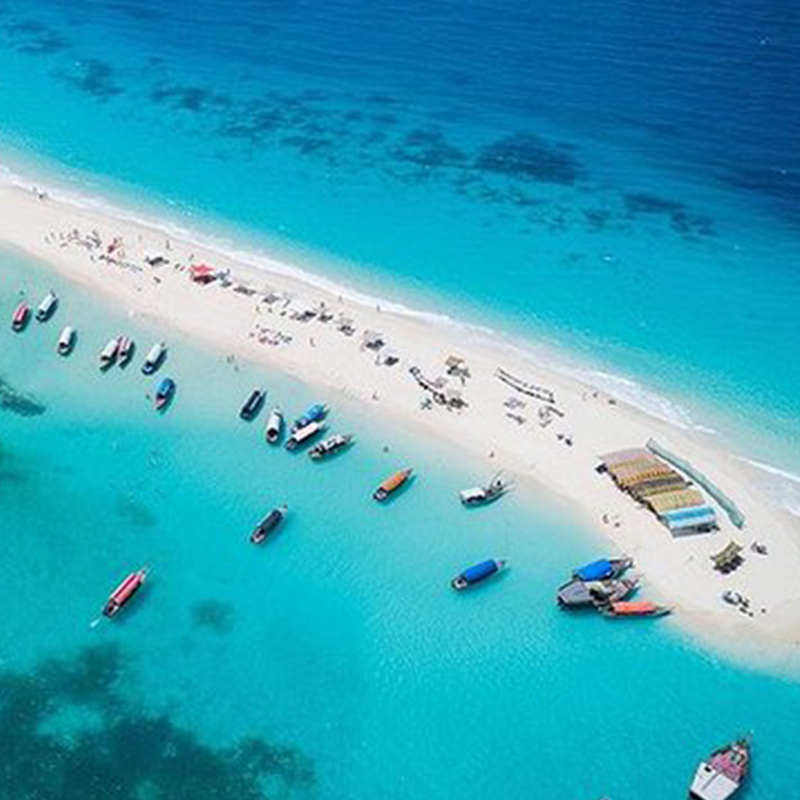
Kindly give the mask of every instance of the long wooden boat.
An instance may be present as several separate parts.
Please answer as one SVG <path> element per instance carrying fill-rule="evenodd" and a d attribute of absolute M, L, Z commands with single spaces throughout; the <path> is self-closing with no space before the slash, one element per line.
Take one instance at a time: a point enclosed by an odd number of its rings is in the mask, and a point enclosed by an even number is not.
<path fill-rule="evenodd" d="M 288 511 L 288 506 L 284 504 L 270 511 L 258 524 L 250 535 L 250 541 L 254 544 L 259 544 L 263 542 L 270 533 L 274 531 L 287 515 Z"/>
<path fill-rule="evenodd" d="M 240 410 L 240 418 L 247 421 L 253 420 L 259 413 L 266 397 L 266 391 L 256 387 L 250 394 Z"/>
<path fill-rule="evenodd" d="M 390 495 L 395 492 L 409 480 L 413 473 L 413 468 L 409 467 L 396 472 L 381 483 L 373 493 L 373 497 L 377 502 L 382 502 L 388 499 Z"/>
<path fill-rule="evenodd" d="M 135 349 L 135 343 L 130 337 L 126 336 L 120 337 L 120 342 L 118 354 L 118 365 L 121 367 L 125 367 L 132 359 Z"/>
<path fill-rule="evenodd" d="M 605 616 L 609 618 L 659 617 L 671 613 L 672 608 L 649 601 L 615 601 L 606 604 L 599 607 L 600 612 Z"/>
<path fill-rule="evenodd" d="M 270 413 L 265 430 L 265 435 L 266 441 L 270 444 L 278 444 L 283 430 L 284 422 L 282 410 L 278 407 L 274 407 Z"/>
<path fill-rule="evenodd" d="M 619 577 L 626 571 L 633 566 L 633 559 L 626 556 L 621 556 L 616 558 L 603 558 L 589 563 L 573 571 L 573 577 L 581 580 L 588 581 L 604 580 Z"/>
<path fill-rule="evenodd" d="M 128 575 L 112 592 L 102 610 L 102 614 L 109 618 L 114 617 L 131 599 L 138 591 L 144 583 L 148 575 L 148 569 L 145 567 Z"/>
<path fill-rule="evenodd" d="M 157 411 L 164 411 L 171 401 L 175 393 L 176 385 L 173 379 L 167 377 L 162 380 L 156 392 L 154 400 L 154 406 Z"/>
<path fill-rule="evenodd" d="M 459 491 L 459 497 L 463 505 L 468 506 L 476 506 L 488 504 L 498 499 L 511 489 L 513 484 L 502 479 L 499 473 L 493 477 L 489 483 L 484 486 L 478 486 Z"/>
<path fill-rule="evenodd" d="M 508 566 L 506 560 L 488 559 L 466 569 L 460 573 L 451 580 L 451 587 L 457 591 L 462 591 L 481 582 L 505 569 Z"/>
<path fill-rule="evenodd" d="M 167 345 L 163 342 L 159 342 L 152 346 L 146 357 L 141 369 L 143 373 L 147 375 L 152 374 L 157 371 L 163 361 L 167 350 Z"/>
<path fill-rule="evenodd" d="M 340 452 L 350 446 L 354 439 L 353 434 L 341 434 L 337 433 L 332 435 L 314 446 L 308 452 L 309 457 L 313 460 L 321 460 L 336 453 Z"/>
<path fill-rule="evenodd" d="M 107 369 L 117 360 L 122 337 L 115 337 L 109 341 L 100 353 L 98 358 L 100 369 L 103 370 Z"/>
<path fill-rule="evenodd" d="M 74 346 L 76 335 L 75 329 L 71 326 L 67 326 L 62 330 L 57 343 L 57 352 L 62 356 L 66 356 L 70 354 Z"/>
<path fill-rule="evenodd" d="M 559 587 L 557 594 L 557 602 L 560 607 L 568 609 L 591 607 L 606 603 L 624 600 L 632 593 L 638 584 L 638 578 L 632 577 L 631 578 L 609 579 L 602 581 L 585 581 L 575 578 Z"/>
<path fill-rule="evenodd" d="M 21 301 L 16 308 L 12 316 L 11 326 L 13 331 L 18 332 L 22 331 L 26 326 L 28 322 L 30 314 L 30 308 L 26 301 Z"/>
<path fill-rule="evenodd" d="M 302 444 L 307 443 L 312 439 L 324 431 L 326 426 L 321 422 L 315 421 L 293 432 L 287 440 L 285 444 L 285 448 L 290 451 L 294 451 Z"/>
<path fill-rule="evenodd" d="M 58 303 L 58 298 L 54 291 L 51 290 L 43 299 L 38 307 L 36 314 L 37 321 L 44 322 L 48 320 L 55 311 Z"/>
<path fill-rule="evenodd" d="M 327 414 L 328 410 L 327 406 L 321 403 L 317 403 L 309 407 L 306 412 L 296 419 L 291 426 L 292 433 L 305 427 L 314 422 L 321 422 Z"/>
<path fill-rule="evenodd" d="M 749 772 L 751 760 L 751 737 L 745 736 L 712 752 L 709 757 L 701 762 L 697 769 L 689 791 L 689 797 L 693 800 L 727 800 L 739 791 Z"/>

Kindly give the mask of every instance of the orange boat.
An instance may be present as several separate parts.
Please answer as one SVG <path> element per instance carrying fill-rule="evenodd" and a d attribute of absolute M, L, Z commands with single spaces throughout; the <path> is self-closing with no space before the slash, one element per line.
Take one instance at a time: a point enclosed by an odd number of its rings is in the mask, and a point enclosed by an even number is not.
<path fill-rule="evenodd" d="M 606 616 L 611 617 L 650 617 L 661 616 L 670 613 L 671 609 L 668 607 L 659 605 L 650 601 L 616 601 L 608 604 L 601 609 L 602 613 Z"/>
<path fill-rule="evenodd" d="M 413 468 L 407 468 L 397 472 L 382 482 L 373 494 L 373 498 L 377 501 L 382 502 L 386 500 L 390 495 L 396 491 L 407 482 L 413 473 Z"/>

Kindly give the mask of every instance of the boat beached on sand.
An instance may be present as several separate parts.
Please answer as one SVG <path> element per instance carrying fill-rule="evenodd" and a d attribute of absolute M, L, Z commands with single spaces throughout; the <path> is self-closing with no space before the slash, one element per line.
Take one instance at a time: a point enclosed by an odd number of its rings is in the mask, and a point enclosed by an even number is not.
<path fill-rule="evenodd" d="M 613 601 L 598 606 L 598 608 L 603 615 L 609 618 L 657 617 L 671 613 L 671 608 L 669 607 L 657 604 L 651 601 Z"/>
<path fill-rule="evenodd" d="M 22 331 L 26 326 L 28 322 L 30 314 L 30 308 L 26 302 L 22 301 L 18 305 L 13 313 L 11 327 L 16 332 Z"/>
<path fill-rule="evenodd" d="M 279 407 L 274 407 L 270 413 L 265 430 L 265 435 L 266 441 L 270 444 L 277 444 L 282 434 L 284 421 L 282 412 Z"/>
<path fill-rule="evenodd" d="M 332 435 L 314 446 L 308 451 L 309 457 L 313 460 L 319 460 L 339 452 L 345 449 L 353 442 L 354 438 L 352 434 L 337 434 Z"/>
<path fill-rule="evenodd" d="M 266 397 L 266 391 L 255 387 L 250 394 L 240 410 L 240 418 L 247 421 L 253 420 L 258 414 L 263 404 Z"/>
<path fill-rule="evenodd" d="M 110 595 L 108 600 L 102 610 L 102 614 L 109 618 L 113 617 L 125 606 L 141 587 L 147 578 L 148 573 L 148 569 L 145 567 L 133 573 L 132 573 L 125 578 Z"/>
<path fill-rule="evenodd" d="M 288 506 L 284 504 L 272 510 L 263 518 L 250 535 L 250 541 L 254 544 L 261 544 L 267 537 L 283 520 L 286 516 L 288 511 Z"/>
<path fill-rule="evenodd" d="M 155 373 L 162 363 L 166 354 L 167 348 L 165 342 L 158 342 L 150 350 L 147 355 L 141 369 L 144 374 L 149 375 Z"/>
<path fill-rule="evenodd" d="M 727 800 L 738 791 L 748 774 L 750 766 L 751 739 L 748 735 L 714 751 L 707 760 L 702 761 L 697 769 L 689 791 L 689 797 L 693 800 Z"/>
<path fill-rule="evenodd" d="M 497 473 L 487 485 L 475 487 L 459 491 L 459 496 L 463 505 L 468 506 L 476 506 L 488 504 L 496 500 L 511 489 L 514 484 L 502 480 L 500 473 Z"/>
<path fill-rule="evenodd" d="M 172 399 L 176 389 L 176 385 L 173 379 L 168 377 L 163 379 L 159 385 L 155 395 L 154 402 L 155 410 L 160 411 L 165 410 Z"/>
<path fill-rule="evenodd" d="M 578 578 L 574 578 L 560 587 L 557 592 L 557 601 L 559 606 L 567 609 L 590 607 L 623 600 L 627 598 L 635 589 L 638 584 L 638 578 L 632 577 L 630 578 L 610 579 L 599 581 L 584 581 Z"/>
<path fill-rule="evenodd" d="M 36 316 L 37 321 L 44 322 L 48 320 L 55 311 L 58 303 L 58 296 L 51 290 L 44 298 L 37 309 Z"/>
<path fill-rule="evenodd" d="M 70 354 L 74 346 L 76 335 L 75 329 L 71 326 L 67 326 L 62 330 L 57 343 L 57 351 L 59 355 L 66 356 Z"/>
<path fill-rule="evenodd" d="M 109 341 L 100 353 L 98 358 L 100 369 L 103 370 L 107 369 L 117 360 L 122 337 L 115 337 Z"/>
<path fill-rule="evenodd" d="M 481 582 L 507 568 L 507 562 L 503 560 L 488 559 L 464 570 L 451 580 L 451 587 L 457 591 L 461 591 Z"/>
<path fill-rule="evenodd" d="M 413 473 L 413 469 L 409 467 L 395 473 L 381 483 L 373 493 L 373 497 L 377 502 L 382 502 L 388 499 L 390 495 L 397 491 L 401 487 L 410 479 Z"/>

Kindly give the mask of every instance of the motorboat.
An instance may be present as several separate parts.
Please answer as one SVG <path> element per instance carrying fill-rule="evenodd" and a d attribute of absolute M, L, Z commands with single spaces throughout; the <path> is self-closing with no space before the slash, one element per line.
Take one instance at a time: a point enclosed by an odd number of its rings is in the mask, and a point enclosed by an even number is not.
<path fill-rule="evenodd" d="M 749 772 L 751 752 L 751 740 L 748 735 L 716 750 L 705 760 L 700 763 L 697 769 L 689 791 L 689 797 L 693 800 L 726 800 L 734 795 L 741 787 Z"/>
<path fill-rule="evenodd" d="M 42 300 L 36 312 L 36 319 L 40 322 L 44 322 L 48 320 L 55 311 L 58 304 L 58 296 L 51 290 Z"/>
<path fill-rule="evenodd" d="M 293 432 L 287 440 L 285 444 L 285 448 L 290 451 L 296 450 L 301 444 L 309 442 L 313 438 L 325 430 L 325 425 L 321 422 L 315 421 Z"/>
<path fill-rule="evenodd" d="M 373 497 L 376 501 L 381 502 L 385 501 L 395 492 L 409 480 L 413 473 L 413 469 L 409 467 L 395 473 L 382 482 L 374 492 Z"/>
<path fill-rule="evenodd" d="M 326 405 L 317 403 L 309 407 L 307 411 L 293 422 L 291 429 L 292 433 L 314 422 L 319 422 L 323 420 L 327 414 L 328 409 Z"/>
<path fill-rule="evenodd" d="M 17 306 L 12 316 L 11 328 L 16 332 L 22 331 L 26 326 L 28 322 L 30 314 L 30 308 L 26 302 L 22 301 Z"/>
<path fill-rule="evenodd" d="M 330 436 L 317 444 L 309 450 L 309 457 L 314 460 L 320 460 L 328 456 L 332 455 L 345 449 L 353 442 L 354 438 L 352 434 L 339 434 L 337 433 Z"/>
<path fill-rule="evenodd" d="M 120 339 L 120 342 L 118 356 L 118 365 L 121 367 L 125 367 L 132 359 L 135 349 L 135 342 L 129 337 L 123 335 Z"/>
<path fill-rule="evenodd" d="M 633 566 L 633 559 L 626 556 L 621 557 L 608 559 L 608 558 L 599 559 L 574 570 L 573 577 L 586 581 L 592 581 L 603 580 L 620 577 L 626 571 Z"/>
<path fill-rule="evenodd" d="M 282 505 L 272 510 L 260 521 L 251 534 L 250 541 L 254 544 L 261 544 L 273 530 L 280 524 L 287 514 L 288 510 L 288 505 Z"/>
<path fill-rule="evenodd" d="M 107 369 L 117 360 L 122 337 L 115 337 L 108 342 L 99 355 L 99 361 L 100 369 L 103 370 Z"/>
<path fill-rule="evenodd" d="M 146 357 L 141 369 L 144 374 L 149 375 L 155 373 L 158 369 L 163 361 L 166 354 L 167 348 L 165 342 L 159 342 L 152 346 Z"/>
<path fill-rule="evenodd" d="M 167 377 L 162 380 L 157 389 L 154 401 L 155 409 L 159 411 L 165 410 L 168 405 L 171 401 L 174 395 L 176 389 L 176 385 L 173 379 Z"/>
<path fill-rule="evenodd" d="M 131 599 L 138 591 L 145 581 L 148 575 L 148 569 L 145 567 L 128 575 L 116 588 L 111 594 L 108 599 L 102 610 L 102 614 L 109 618 L 114 617 Z"/>
<path fill-rule="evenodd" d="M 76 335 L 75 329 L 71 326 L 67 326 L 62 330 L 57 343 L 57 353 L 65 357 L 71 353 L 75 343 Z"/>
<path fill-rule="evenodd" d="M 503 570 L 507 567 L 507 562 L 503 560 L 488 559 L 466 569 L 451 580 L 451 587 L 458 591 L 464 590 L 481 582 Z"/>
<path fill-rule="evenodd" d="M 584 581 L 578 578 L 574 578 L 560 587 L 557 592 L 557 601 L 560 607 L 569 609 L 595 606 L 601 604 L 624 600 L 634 591 L 638 584 L 638 578 L 630 577 L 631 578 L 610 579 L 599 581 Z"/>
<path fill-rule="evenodd" d="M 665 615 L 671 613 L 671 607 L 660 605 L 651 601 L 626 601 L 613 601 L 603 604 L 599 604 L 598 608 L 603 615 L 612 618 L 651 617 L 656 617 Z"/>
<path fill-rule="evenodd" d="M 279 407 L 274 407 L 270 413 L 265 430 L 266 441 L 271 444 L 277 444 L 281 436 L 284 422 L 282 412 Z"/>
<path fill-rule="evenodd" d="M 492 502 L 500 497 L 512 488 L 513 483 L 503 481 L 499 473 L 492 478 L 492 480 L 484 486 L 478 486 L 459 491 L 459 496 L 462 503 L 466 506 L 475 506 L 484 505 Z"/>
<path fill-rule="evenodd" d="M 240 418 L 249 421 L 254 419 L 258 414 L 266 398 L 266 391 L 255 387 L 243 405 L 240 410 Z"/>

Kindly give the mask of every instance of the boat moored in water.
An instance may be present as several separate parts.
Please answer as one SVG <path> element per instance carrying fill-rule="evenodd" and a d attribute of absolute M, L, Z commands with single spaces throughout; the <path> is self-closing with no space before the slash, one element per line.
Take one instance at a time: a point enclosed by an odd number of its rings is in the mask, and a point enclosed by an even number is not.
<path fill-rule="evenodd" d="M 270 444 L 277 444 L 282 434 L 284 421 L 282 410 L 278 407 L 274 407 L 270 413 L 265 430 L 265 435 L 266 441 Z"/>
<path fill-rule="evenodd" d="M 409 467 L 398 471 L 382 482 L 374 492 L 373 497 L 376 501 L 381 502 L 387 500 L 389 496 L 395 492 L 409 480 L 413 473 L 413 469 Z"/>
<path fill-rule="evenodd" d="M 309 407 L 307 411 L 293 422 L 291 429 L 292 433 L 305 427 L 314 422 L 321 422 L 327 414 L 327 406 L 323 404 L 318 403 Z"/>
<path fill-rule="evenodd" d="M 26 301 L 22 301 L 17 306 L 12 316 L 11 328 L 16 332 L 22 331 L 26 326 L 28 322 L 30 314 L 30 309 Z"/>
<path fill-rule="evenodd" d="M 600 581 L 584 581 L 578 578 L 574 578 L 560 587 L 557 592 L 557 601 L 560 607 L 569 609 L 595 606 L 602 604 L 624 600 L 634 591 L 638 584 L 638 579 L 634 577 L 611 579 Z"/>
<path fill-rule="evenodd" d="M 511 489 L 514 484 L 502 480 L 500 473 L 497 473 L 487 485 L 475 487 L 459 491 L 459 496 L 462 503 L 466 506 L 475 506 L 484 505 L 492 502 L 500 497 Z"/>
<path fill-rule="evenodd" d="M 176 385 L 173 379 L 167 377 L 162 380 L 158 387 L 154 400 L 154 406 L 157 411 L 165 410 L 167 406 L 171 401 L 175 393 Z"/>
<path fill-rule="evenodd" d="M 118 355 L 118 364 L 120 367 L 124 367 L 129 363 L 133 356 L 135 349 L 135 343 L 130 337 L 122 336 L 119 341 L 120 341 Z"/>
<path fill-rule="evenodd" d="M 55 311 L 58 303 L 58 296 L 51 290 L 42 300 L 37 310 L 36 315 L 37 321 L 42 322 L 47 321 Z"/>
<path fill-rule="evenodd" d="M 749 772 L 751 756 L 751 740 L 748 735 L 716 750 L 705 760 L 701 762 L 697 769 L 689 791 L 689 797 L 693 800 L 727 800 L 740 789 Z"/>
<path fill-rule="evenodd" d="M 263 542 L 272 531 L 274 531 L 287 515 L 288 510 L 288 506 L 284 504 L 272 510 L 263 518 L 250 535 L 250 541 L 254 544 L 259 544 Z"/>
<path fill-rule="evenodd" d="M 130 600 L 138 591 L 145 581 L 148 575 L 148 569 L 145 567 L 132 573 L 125 578 L 110 595 L 108 600 L 102 610 L 102 614 L 109 618 L 114 617 Z"/>
<path fill-rule="evenodd" d="M 598 604 L 598 608 L 603 615 L 610 618 L 656 617 L 662 616 L 671 613 L 671 608 L 666 606 L 660 605 L 651 601 L 613 601 L 603 604 Z"/>
<path fill-rule="evenodd" d="M 594 561 L 574 570 L 573 577 L 585 581 L 594 581 L 610 579 L 619 577 L 626 571 L 633 566 L 633 559 L 625 556 L 614 558 L 605 558 Z"/>
<path fill-rule="evenodd" d="M 296 450 L 301 444 L 306 443 L 325 430 L 325 426 L 322 422 L 315 421 L 293 432 L 287 440 L 285 444 L 285 448 L 290 451 Z"/>
<path fill-rule="evenodd" d="M 503 560 L 488 559 L 464 570 L 451 580 L 451 587 L 457 591 L 461 591 L 481 582 L 507 568 L 507 562 Z"/>
<path fill-rule="evenodd" d="M 66 356 L 70 354 L 74 346 L 76 335 L 75 329 L 71 326 L 67 326 L 62 330 L 57 343 L 57 351 L 59 355 Z"/>
<path fill-rule="evenodd" d="M 115 337 L 109 341 L 100 353 L 98 358 L 101 371 L 102 370 L 107 369 L 117 360 L 122 337 Z"/>
<path fill-rule="evenodd" d="M 352 434 L 333 434 L 310 449 L 308 453 L 310 458 L 314 460 L 320 460 L 328 456 L 332 455 L 345 449 L 353 442 L 354 438 Z"/>
<path fill-rule="evenodd" d="M 147 355 L 141 369 L 144 374 L 149 375 L 155 373 L 162 363 L 166 354 L 167 348 L 165 342 L 158 342 L 150 350 Z"/>
<path fill-rule="evenodd" d="M 241 419 L 249 421 L 254 419 L 258 414 L 266 398 L 266 391 L 255 387 L 241 408 L 239 415 Z"/>

